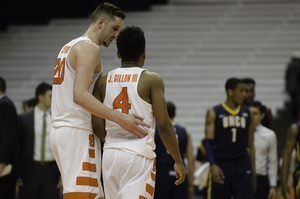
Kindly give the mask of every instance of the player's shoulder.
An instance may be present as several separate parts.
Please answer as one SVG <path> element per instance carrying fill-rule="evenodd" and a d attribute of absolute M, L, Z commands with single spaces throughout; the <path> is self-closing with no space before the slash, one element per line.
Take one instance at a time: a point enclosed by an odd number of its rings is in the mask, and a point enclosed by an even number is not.
<path fill-rule="evenodd" d="M 147 70 L 144 70 L 142 73 L 141 78 L 150 82 L 154 84 L 158 83 L 162 83 L 163 81 L 162 77 L 157 73 L 156 72 L 152 72 Z"/>
<path fill-rule="evenodd" d="M 99 46 L 89 40 L 83 40 L 81 41 L 80 41 L 74 45 L 74 47 L 70 50 L 73 50 L 78 53 L 84 53 L 82 52 L 87 53 L 93 55 L 100 55 L 101 51 Z"/>

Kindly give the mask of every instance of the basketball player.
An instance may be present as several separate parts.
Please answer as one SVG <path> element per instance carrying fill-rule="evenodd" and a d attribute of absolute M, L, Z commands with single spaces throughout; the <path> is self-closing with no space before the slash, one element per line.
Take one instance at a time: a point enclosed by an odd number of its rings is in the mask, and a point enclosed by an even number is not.
<path fill-rule="evenodd" d="M 167 109 L 169 118 L 170 118 L 175 131 L 180 153 L 182 159 L 186 158 L 187 162 L 187 167 L 185 163 L 185 165 L 188 169 L 187 176 L 184 182 L 178 186 L 174 185 L 173 181 L 174 182 L 176 178 L 174 168 L 174 161 L 168 150 L 167 151 L 161 139 L 157 127 L 155 130 L 155 141 L 156 147 L 155 152 L 157 156 L 156 159 L 156 177 L 156 181 L 154 199 L 184 199 L 182 198 L 190 199 L 194 199 L 193 174 L 194 176 L 194 159 L 193 152 L 192 139 L 189 131 L 184 127 L 175 123 L 174 119 L 176 115 L 176 107 L 173 102 L 169 101 L 167 104 Z"/>
<path fill-rule="evenodd" d="M 100 46 L 108 47 L 113 40 L 117 37 L 124 23 L 125 15 L 119 8 L 112 4 L 107 3 L 103 3 L 93 12 L 91 23 L 87 31 L 80 37 L 71 41 L 63 47 L 58 55 L 54 72 L 52 100 L 52 127 L 50 140 L 52 150 L 61 173 L 64 190 L 64 199 L 75 198 L 103 198 L 103 193 L 100 181 L 100 141 L 98 137 L 93 134 L 91 122 L 91 114 L 111 120 L 121 125 L 127 131 L 139 138 L 147 135 L 147 132 L 137 125 L 149 126 L 142 122 L 143 118 L 133 114 L 123 115 L 121 113 L 108 108 L 97 100 L 92 94 L 93 87 L 96 81 L 102 72 L 102 64 Z"/>
<path fill-rule="evenodd" d="M 236 78 L 229 78 L 226 83 L 225 87 L 227 95 L 227 98 L 225 102 L 207 110 L 205 128 L 206 139 L 204 144 L 205 144 L 207 158 L 210 163 L 211 171 L 208 184 L 208 199 L 229 199 L 232 197 L 236 199 L 253 199 L 253 186 L 255 175 L 255 169 L 253 139 L 253 125 L 249 108 L 243 104 L 245 97 L 245 86 L 241 80 Z M 248 154 L 248 147 L 250 150 L 250 157 L 251 161 L 247 158 Z"/>
<path fill-rule="evenodd" d="M 120 125 L 105 119 L 106 127 L 103 119 L 93 115 L 93 127 L 96 134 L 105 134 L 104 125 L 107 132 L 104 146 L 102 170 L 105 194 L 106 199 L 127 199 L 131 198 L 142 199 L 152 199 L 154 194 L 155 178 L 156 169 L 155 164 L 155 159 L 156 155 L 154 151 L 155 147 L 154 139 L 155 131 L 155 120 L 162 140 L 175 161 L 174 167 L 178 180 L 174 181 L 176 185 L 180 184 L 184 181 L 186 173 L 180 154 L 173 127 L 168 116 L 164 94 L 164 84 L 162 78 L 156 73 L 150 72 L 142 68 L 146 57 L 145 50 L 145 39 L 143 31 L 138 27 L 126 27 L 119 35 L 117 41 L 117 55 L 121 60 L 121 67 L 114 70 L 99 78 L 94 90 L 94 96 L 110 108 L 112 108 L 125 115 L 135 113 L 145 118 L 145 122 L 151 125 L 147 129 L 148 135 L 140 139 L 136 139 L 133 135 L 128 133 Z"/>
<path fill-rule="evenodd" d="M 289 128 L 287 132 L 287 136 L 286 141 L 283 157 L 281 172 L 282 193 L 283 197 L 286 198 L 292 198 L 290 197 L 289 196 L 289 187 L 287 186 L 287 182 L 288 176 L 291 160 L 291 156 L 294 149 L 296 149 L 297 159 L 296 170 L 295 168 L 293 179 L 294 177 L 294 187 L 296 199 L 300 199 L 300 151 L 299 147 L 300 141 L 300 121 L 296 122 L 298 123 L 293 123 Z"/>

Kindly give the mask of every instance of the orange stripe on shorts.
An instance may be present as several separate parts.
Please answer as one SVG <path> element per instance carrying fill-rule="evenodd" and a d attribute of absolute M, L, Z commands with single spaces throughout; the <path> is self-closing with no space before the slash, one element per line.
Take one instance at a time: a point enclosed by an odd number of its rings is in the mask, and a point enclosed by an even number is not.
<path fill-rule="evenodd" d="M 148 192 L 152 197 L 154 193 L 154 187 L 147 183 L 146 184 L 146 192 Z"/>
<path fill-rule="evenodd" d="M 97 171 L 96 166 L 96 164 L 92 164 L 88 162 L 83 162 L 82 165 L 82 169 L 83 171 L 87 171 L 96 172 Z"/>
<path fill-rule="evenodd" d="M 83 192 L 70 192 L 72 193 L 67 193 L 63 194 L 63 198 L 66 199 L 93 199 L 95 198 L 97 194 L 93 193 Z"/>
<path fill-rule="evenodd" d="M 146 197 L 139 195 L 139 199 L 148 199 Z"/>
<path fill-rule="evenodd" d="M 154 182 L 155 180 L 156 174 L 152 172 L 151 173 L 151 178 Z"/>
<path fill-rule="evenodd" d="M 89 154 L 90 158 L 95 158 L 95 150 L 91 149 L 89 149 Z"/>
<path fill-rule="evenodd" d="M 76 185 L 90 186 L 94 187 L 98 187 L 98 180 L 96 178 L 82 177 L 77 177 L 76 180 Z"/>

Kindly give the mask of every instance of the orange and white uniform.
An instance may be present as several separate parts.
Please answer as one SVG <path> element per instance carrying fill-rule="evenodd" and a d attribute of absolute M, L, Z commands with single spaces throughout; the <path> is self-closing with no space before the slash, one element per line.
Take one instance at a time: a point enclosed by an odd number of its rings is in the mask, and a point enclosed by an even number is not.
<path fill-rule="evenodd" d="M 91 40 L 85 37 L 80 37 L 73 40 L 63 47 L 58 55 L 54 72 L 52 95 L 52 103 L 51 107 L 52 115 L 52 127 L 50 135 L 50 142 L 53 153 L 61 174 L 64 191 L 64 199 L 74 198 L 87 199 L 97 199 L 104 196 L 100 180 L 101 170 L 101 146 L 99 138 L 92 132 L 91 113 L 73 102 L 73 89 L 75 73 L 69 63 L 69 52 L 72 47 L 79 42 L 87 40 L 91 42 Z M 94 75 L 93 80 L 89 88 L 89 92 L 92 93 L 96 81 L 99 77 L 101 72 Z"/>
<path fill-rule="evenodd" d="M 145 118 L 144 122 L 150 125 L 151 128 L 146 128 L 148 135 L 140 139 L 136 138 L 131 134 L 124 130 L 117 124 L 106 119 L 106 128 L 107 134 L 105 140 L 102 165 L 103 180 L 106 199 L 126 199 L 130 198 L 145 199 L 149 199 L 153 198 L 155 182 L 155 158 L 156 156 L 154 151 L 155 147 L 154 139 L 155 131 L 155 124 L 152 105 L 141 99 L 137 92 L 137 88 L 140 76 L 144 70 L 138 67 L 134 67 L 130 68 L 118 68 L 109 72 L 107 77 L 105 98 L 103 104 L 108 107 L 126 114 L 134 113 Z"/>

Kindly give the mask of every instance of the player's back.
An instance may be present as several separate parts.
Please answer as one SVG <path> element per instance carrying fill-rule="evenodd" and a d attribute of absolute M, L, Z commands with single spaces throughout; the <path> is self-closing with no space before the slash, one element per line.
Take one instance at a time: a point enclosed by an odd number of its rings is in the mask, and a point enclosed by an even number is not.
<path fill-rule="evenodd" d="M 53 127 L 57 128 L 63 126 L 80 128 L 83 129 L 92 130 L 91 123 L 91 114 L 86 110 L 80 106 L 74 103 L 73 98 L 73 89 L 75 74 L 75 70 L 70 66 L 69 61 L 69 54 L 73 46 L 79 42 L 84 41 L 92 41 L 85 37 L 80 37 L 73 40 L 67 44 L 63 47 L 58 55 L 56 62 L 53 81 L 51 109 L 52 115 L 52 121 Z M 101 72 L 94 75 L 93 80 L 89 88 L 89 92 L 92 93 L 95 83 Z"/>
<path fill-rule="evenodd" d="M 215 127 L 215 146 L 216 144 L 215 152 L 215 156 L 217 159 L 232 160 L 244 157 L 248 154 L 247 148 L 248 146 L 248 130 L 250 123 L 250 112 L 248 107 L 244 105 L 239 106 L 235 111 L 231 110 L 225 103 L 223 103 L 214 107 L 213 107 L 216 114 Z"/>
<path fill-rule="evenodd" d="M 152 105 L 143 100 L 139 95 L 137 89 L 141 75 L 145 70 L 138 67 L 130 67 L 126 68 L 118 68 L 109 72 L 107 76 L 105 97 L 103 103 L 106 106 L 120 112 L 124 114 L 129 114 L 134 113 L 144 118 L 144 122 L 150 125 L 151 129 L 146 129 L 148 135 L 142 138 L 137 139 L 131 134 L 125 131 L 117 124 L 106 119 L 106 127 L 107 135 L 105 141 L 104 149 L 111 148 L 119 149 L 125 151 L 132 153 L 132 154 L 141 155 L 150 159 L 155 158 L 155 154 L 153 150 L 155 149 L 154 138 L 154 117 L 152 107 Z"/>

